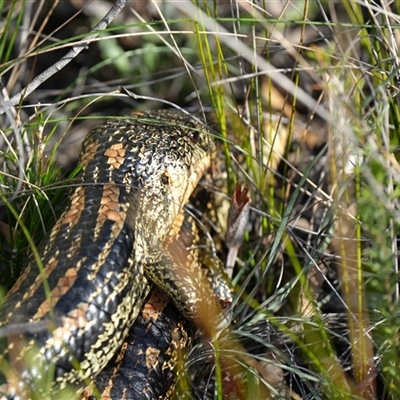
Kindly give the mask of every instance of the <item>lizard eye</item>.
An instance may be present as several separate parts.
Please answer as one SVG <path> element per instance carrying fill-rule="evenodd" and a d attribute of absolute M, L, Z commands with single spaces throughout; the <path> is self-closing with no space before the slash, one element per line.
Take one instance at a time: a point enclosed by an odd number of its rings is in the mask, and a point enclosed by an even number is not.
<path fill-rule="evenodd" d="M 192 143 L 197 143 L 199 139 L 200 135 L 201 134 L 197 131 L 190 131 L 188 134 L 188 136 Z"/>

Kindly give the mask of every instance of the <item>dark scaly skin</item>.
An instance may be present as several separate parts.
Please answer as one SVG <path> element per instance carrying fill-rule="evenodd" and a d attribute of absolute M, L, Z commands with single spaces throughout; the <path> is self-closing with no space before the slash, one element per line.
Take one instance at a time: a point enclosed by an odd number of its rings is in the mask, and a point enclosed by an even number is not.
<path fill-rule="evenodd" d="M 1 325 L 7 329 L 9 345 L 2 354 L 8 354 L 17 377 L 14 390 L 24 392 L 27 386 L 35 386 L 31 376 L 37 378 L 54 368 L 54 380 L 59 388 L 97 374 L 102 369 L 118 348 L 135 319 L 149 289 L 149 283 L 143 272 L 149 267 L 163 271 L 171 262 L 162 263 L 162 243 L 168 234 L 180 208 L 184 205 L 210 161 L 214 147 L 208 131 L 183 113 L 157 111 L 137 114 L 129 118 L 108 121 L 89 133 L 82 147 L 80 182 L 69 198 L 66 210 L 48 235 L 43 239 L 40 252 L 44 269 L 41 275 L 36 264 L 32 261 L 6 297 L 2 308 Z M 16 323 L 26 327 L 24 334 L 12 330 Z M 177 304 L 181 299 L 175 292 L 169 291 Z M 32 360 L 26 364 L 24 358 L 25 353 L 31 353 Z M 44 282 L 48 284 L 50 296 L 46 295 Z M 0 368 L 9 372 L 3 360 Z"/>
<path fill-rule="evenodd" d="M 95 379 L 92 385 L 96 388 L 92 391 L 88 389 L 84 398 L 90 400 L 98 398 L 105 400 L 140 400 L 169 399 L 175 385 L 176 375 L 183 371 L 186 355 L 191 346 L 193 326 L 185 319 L 165 293 L 156 287 L 151 293 L 119 351 Z"/>

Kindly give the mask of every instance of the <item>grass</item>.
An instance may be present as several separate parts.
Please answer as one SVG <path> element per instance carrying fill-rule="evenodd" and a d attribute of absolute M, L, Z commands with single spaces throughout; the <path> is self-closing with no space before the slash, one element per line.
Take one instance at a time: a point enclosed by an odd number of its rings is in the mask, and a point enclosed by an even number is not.
<path fill-rule="evenodd" d="M 3 205 L 0 282 L 6 291 L 19 274 L 27 253 L 55 220 L 64 188 L 57 159 L 63 140 L 81 136 L 102 116 L 165 106 L 164 101 L 211 112 L 222 138 L 221 155 L 225 161 L 226 187 L 220 197 L 232 195 L 236 183 L 248 184 L 252 205 L 249 227 L 240 250 L 233 279 L 238 293 L 237 322 L 232 331 L 250 346 L 258 345 L 254 356 L 240 354 L 230 341 L 221 344 L 219 364 L 225 375 L 223 357 L 238 361 L 248 398 L 261 398 L 272 391 L 283 398 L 294 396 L 310 399 L 398 398 L 400 389 L 399 364 L 399 311 L 397 241 L 399 222 L 398 200 L 399 160 L 398 44 L 399 4 L 383 2 L 289 2 L 279 10 L 276 3 L 233 2 L 229 5 L 196 1 L 151 3 L 151 8 L 132 11 L 126 6 L 117 20 L 102 31 L 80 56 L 1 116 L 1 154 L 0 192 Z M 3 85 L 0 108 L 19 91 L 23 94 L 30 81 L 55 62 L 103 16 L 99 3 L 91 8 L 74 9 L 63 1 L 53 7 L 42 3 L 37 17 L 32 1 L 0 2 L 0 78 Z M 327 313 L 338 312 L 347 320 L 347 337 L 336 335 L 337 326 L 326 325 Z M 228 386 L 220 375 L 215 398 L 221 398 L 229 392 L 236 396 L 235 377 L 230 377 Z M 279 342 L 271 342 L 261 325 L 267 318 L 278 332 Z M 137 94 L 133 100 L 115 92 L 120 84 Z M 271 375 L 287 374 L 287 381 L 269 382 Z M 188 364 L 208 357 L 204 348 Z M 340 351 L 348 357 L 352 370 L 340 358 Z M 267 366 L 276 372 L 262 375 Z M 64 165 L 64 177 L 73 169 Z"/>

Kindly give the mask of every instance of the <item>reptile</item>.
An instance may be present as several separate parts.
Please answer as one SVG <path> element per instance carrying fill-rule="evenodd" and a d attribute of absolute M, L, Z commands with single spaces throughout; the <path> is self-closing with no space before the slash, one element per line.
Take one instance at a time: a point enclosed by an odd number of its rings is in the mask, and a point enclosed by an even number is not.
<path fill-rule="evenodd" d="M 188 354 L 195 342 L 196 329 L 180 312 L 164 292 L 156 286 L 150 293 L 138 316 L 124 341 L 122 346 L 106 366 L 93 380 L 90 386 L 86 388 L 83 396 L 83 400 L 144 400 L 180 398 L 192 398 L 191 385 L 188 381 L 186 363 Z M 175 237 L 175 246 L 183 246 L 199 263 L 210 285 L 214 290 L 222 307 L 225 308 L 233 302 L 232 291 L 227 281 L 222 262 L 214 255 L 209 241 L 206 236 L 201 234 L 196 218 L 183 209 L 175 222 L 173 231 L 178 233 Z M 190 205 L 194 204 L 197 199 L 198 193 L 190 198 Z M 180 385 L 176 391 L 176 383 Z"/>
<path fill-rule="evenodd" d="M 108 120 L 88 134 L 83 144 L 79 163 L 82 169 L 77 183 L 68 198 L 65 210 L 39 247 L 41 262 L 31 261 L 7 295 L 1 308 L 0 327 L 7 332 L 7 343 L 2 343 L 0 369 L 8 382 L 0 391 L 8 399 L 29 398 L 31 390 L 40 392 L 44 381 L 54 391 L 97 375 L 105 366 L 122 342 L 135 320 L 152 283 L 162 288 L 172 300 L 182 315 L 204 329 L 209 336 L 214 336 L 213 328 L 205 323 L 211 318 L 224 326 L 225 318 L 218 319 L 221 312 L 217 297 L 211 290 L 201 267 L 190 252 L 175 239 L 180 235 L 173 228 L 178 225 L 180 211 L 208 167 L 215 152 L 215 146 L 209 130 L 202 124 L 185 113 L 172 111 L 138 112 L 128 117 Z"/>

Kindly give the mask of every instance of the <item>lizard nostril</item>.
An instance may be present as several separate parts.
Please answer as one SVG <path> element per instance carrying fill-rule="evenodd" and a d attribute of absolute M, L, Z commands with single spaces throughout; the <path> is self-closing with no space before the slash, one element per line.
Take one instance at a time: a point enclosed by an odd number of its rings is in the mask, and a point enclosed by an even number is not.
<path fill-rule="evenodd" d="M 161 176 L 161 182 L 165 185 L 169 184 L 170 182 L 170 177 L 167 171 L 165 171 Z"/>

